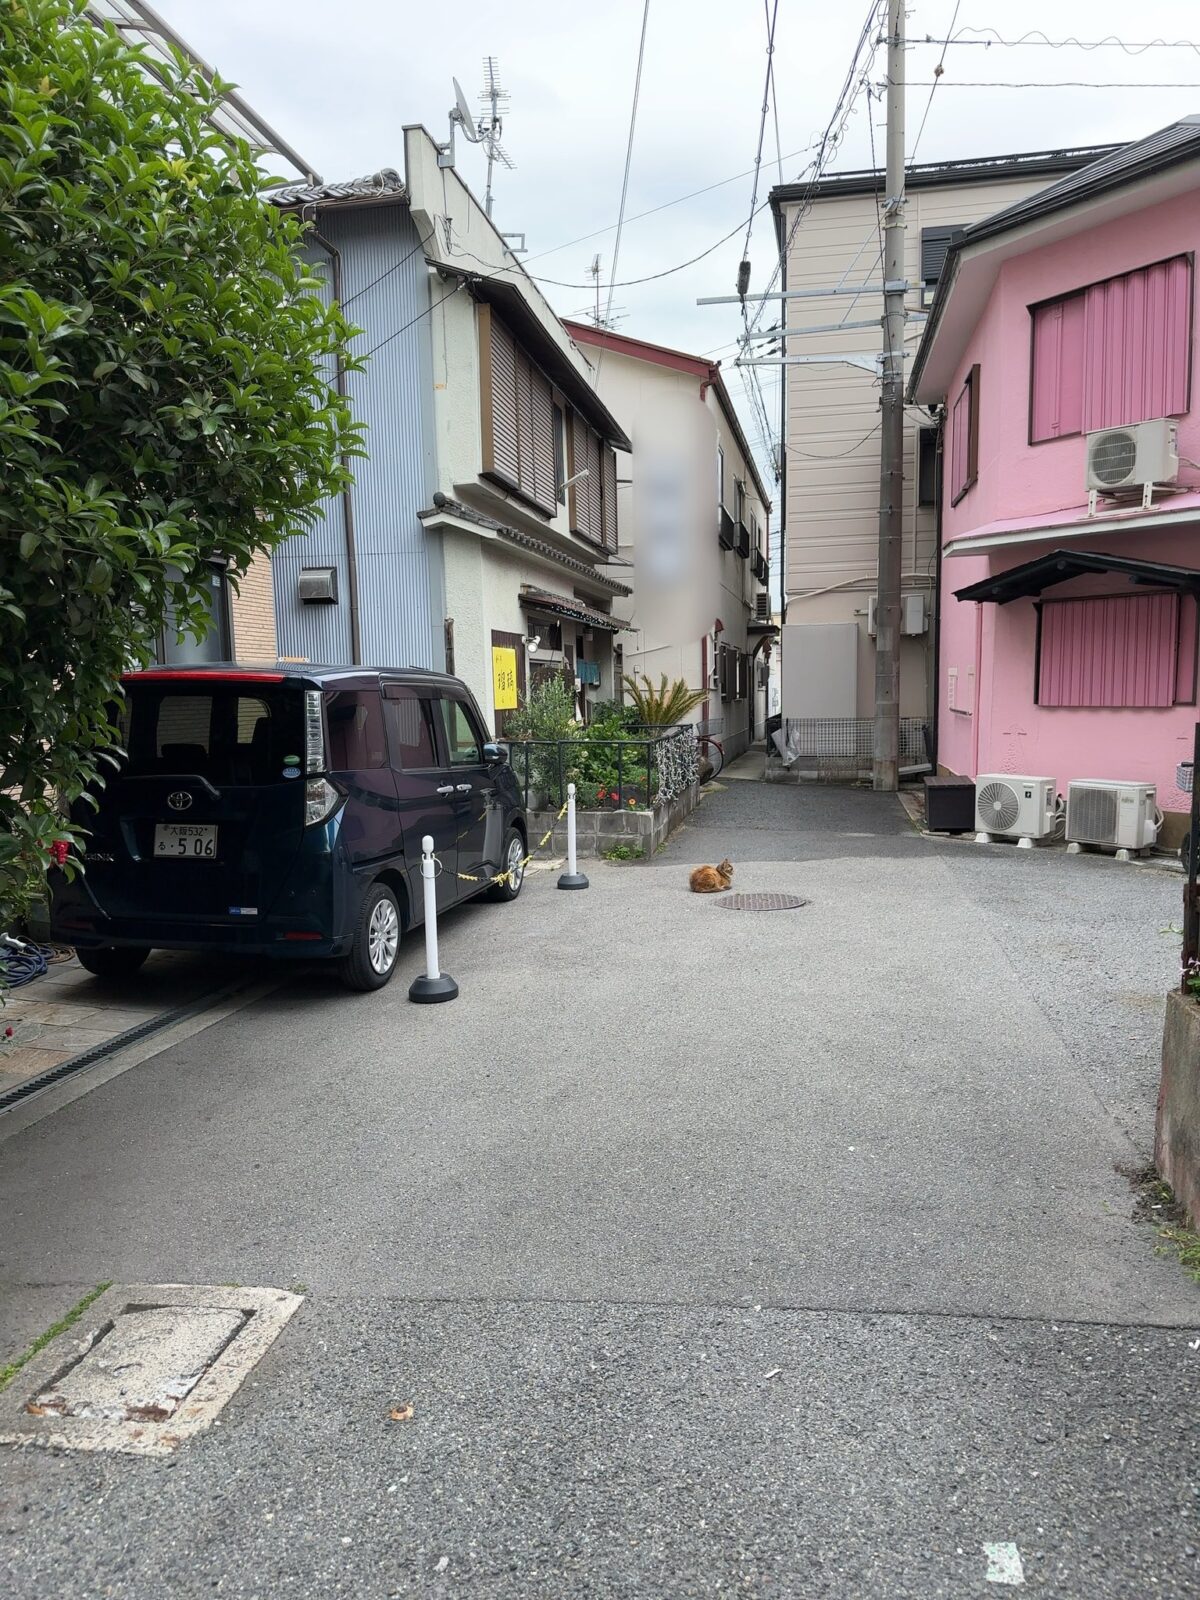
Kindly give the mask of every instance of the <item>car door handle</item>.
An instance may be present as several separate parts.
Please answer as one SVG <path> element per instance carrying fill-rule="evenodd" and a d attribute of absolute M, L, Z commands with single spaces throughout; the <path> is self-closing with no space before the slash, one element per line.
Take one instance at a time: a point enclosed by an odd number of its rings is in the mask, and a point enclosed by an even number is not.
<path fill-rule="evenodd" d="M 473 791 L 473 785 L 469 783 L 461 783 L 455 786 L 458 792 L 468 794 Z"/>
<path fill-rule="evenodd" d="M 440 796 L 446 796 L 454 793 L 454 785 L 447 784 L 442 786 L 437 787 L 435 792 Z"/>

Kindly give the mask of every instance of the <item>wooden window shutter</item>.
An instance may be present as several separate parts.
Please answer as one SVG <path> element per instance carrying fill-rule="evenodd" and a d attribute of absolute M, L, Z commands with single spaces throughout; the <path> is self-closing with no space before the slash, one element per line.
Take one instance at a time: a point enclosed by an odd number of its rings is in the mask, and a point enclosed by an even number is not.
<path fill-rule="evenodd" d="M 588 518 L 587 480 L 576 476 L 588 466 L 588 429 L 578 412 L 572 411 L 569 418 L 568 441 L 568 476 L 575 479 L 568 490 L 569 522 L 572 532 L 588 536 Z"/>
<path fill-rule="evenodd" d="M 523 492 L 528 493 L 532 486 L 534 473 L 532 378 L 533 374 L 531 364 L 524 352 L 518 349 L 515 353 L 517 422 L 518 426 L 518 483 Z"/>
<path fill-rule="evenodd" d="M 554 405 L 552 387 L 544 375 L 536 368 L 531 368 L 530 386 L 532 437 L 532 476 L 528 486 L 523 480 L 522 487 L 538 505 L 552 514 L 558 509 L 557 490 Z"/>
<path fill-rule="evenodd" d="M 611 447 L 602 444 L 602 489 L 603 543 L 606 549 L 615 551 L 618 547 L 617 506 L 617 479 L 615 453 Z"/>
<path fill-rule="evenodd" d="M 520 486 L 519 426 L 517 396 L 517 352 L 511 333 L 492 315 L 490 307 L 480 305 L 478 313 L 481 381 L 481 401 L 483 470 L 495 475 L 515 488 Z"/>
<path fill-rule="evenodd" d="M 588 537 L 599 545 L 603 539 L 603 519 L 602 448 L 598 436 L 588 429 L 588 461 L 589 475 L 586 481 L 588 496 Z"/>

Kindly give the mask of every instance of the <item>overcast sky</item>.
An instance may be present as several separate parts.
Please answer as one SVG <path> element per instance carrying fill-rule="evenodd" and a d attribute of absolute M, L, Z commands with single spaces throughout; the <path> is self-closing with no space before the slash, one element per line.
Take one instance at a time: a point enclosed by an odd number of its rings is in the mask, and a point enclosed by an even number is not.
<path fill-rule="evenodd" d="M 495 219 L 501 228 L 526 232 L 531 273 L 585 286 L 594 253 L 610 273 L 642 13 L 642 0 L 439 0 L 155 0 L 162 14 L 328 179 L 403 165 L 401 127 L 419 121 L 444 138 L 454 75 L 474 102 L 482 85 L 482 57 L 495 55 L 511 99 L 503 139 L 517 169 L 497 175 Z M 702 252 L 748 217 L 766 63 L 764 0 L 651 0 L 626 216 L 742 174 L 705 194 L 625 226 L 615 294 L 619 331 L 724 360 L 734 397 L 741 401 L 741 375 L 732 371 L 737 307 L 697 308 L 696 296 L 733 292 L 743 235 L 736 236 L 693 267 L 639 286 L 620 282 L 661 272 Z M 1134 139 L 1200 108 L 1200 52 L 1194 48 L 1096 49 L 951 45 L 915 158 L 924 161 Z M 957 9 L 955 33 L 998 26 L 1009 41 L 1034 28 L 1091 42 L 1114 35 L 1131 44 L 1200 36 L 1200 13 L 1190 0 L 958 0 L 915 0 L 908 13 L 908 145 L 910 154 L 941 48 L 915 41 L 944 38 Z M 782 172 L 793 179 L 829 118 L 868 8 L 867 0 L 779 0 L 775 56 Z M 862 95 L 831 169 L 871 165 L 867 99 Z M 769 213 L 762 213 L 752 240 L 753 283 L 763 287 L 775 260 Z M 560 314 L 582 314 L 592 301 L 591 289 L 542 285 Z M 484 188 L 484 157 L 459 141 L 459 172 L 479 196 Z M 959 87 L 980 81 L 1046 84 L 1064 80 L 1118 84 L 1115 88 Z M 761 199 L 778 173 L 773 116 L 768 118 Z M 775 416 L 778 374 L 759 368 Z M 878 148 L 882 159 L 882 108 L 873 102 Z M 882 50 L 871 77 L 882 79 Z"/>

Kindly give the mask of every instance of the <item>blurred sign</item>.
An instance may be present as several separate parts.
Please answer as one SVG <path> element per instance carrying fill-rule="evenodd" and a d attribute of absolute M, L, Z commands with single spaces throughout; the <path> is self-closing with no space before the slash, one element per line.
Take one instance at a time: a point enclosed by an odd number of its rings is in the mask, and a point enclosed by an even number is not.
<path fill-rule="evenodd" d="M 518 706 L 517 654 L 515 648 L 492 646 L 494 705 L 496 711 L 515 710 Z"/>

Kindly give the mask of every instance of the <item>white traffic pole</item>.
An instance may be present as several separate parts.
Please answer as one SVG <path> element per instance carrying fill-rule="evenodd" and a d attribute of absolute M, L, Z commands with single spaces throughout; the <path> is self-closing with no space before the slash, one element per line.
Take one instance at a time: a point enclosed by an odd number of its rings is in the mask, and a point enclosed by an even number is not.
<path fill-rule="evenodd" d="M 567 869 L 558 879 L 557 888 L 567 890 L 580 890 L 589 888 L 589 879 L 577 869 L 576 827 L 576 787 L 573 782 L 568 784 L 567 793 Z"/>
<path fill-rule="evenodd" d="M 428 834 L 422 838 L 421 876 L 422 880 L 426 965 L 425 974 L 416 978 L 410 986 L 409 1000 L 419 1003 L 438 1003 L 456 998 L 459 992 L 457 984 L 453 978 L 440 972 L 437 927 L 436 881 L 437 865 L 434 856 L 434 840 Z"/>

